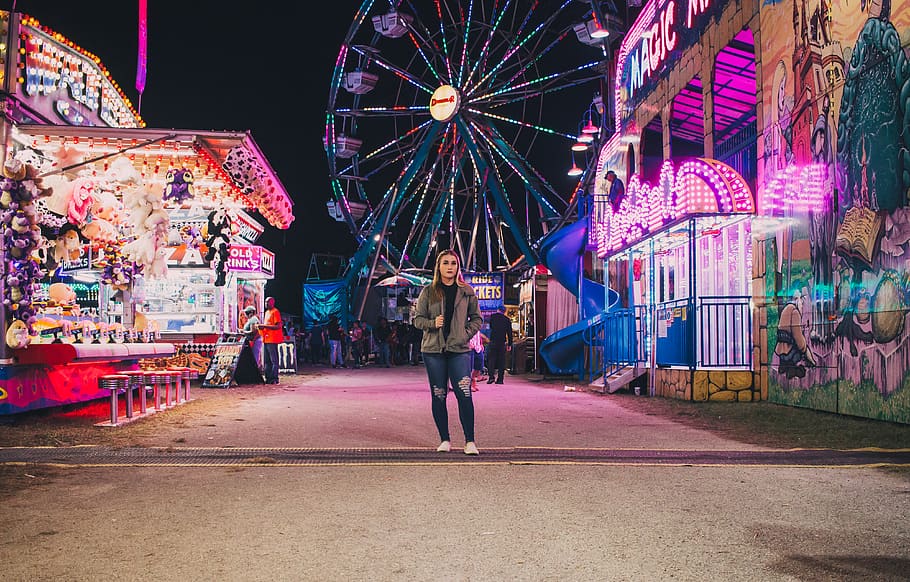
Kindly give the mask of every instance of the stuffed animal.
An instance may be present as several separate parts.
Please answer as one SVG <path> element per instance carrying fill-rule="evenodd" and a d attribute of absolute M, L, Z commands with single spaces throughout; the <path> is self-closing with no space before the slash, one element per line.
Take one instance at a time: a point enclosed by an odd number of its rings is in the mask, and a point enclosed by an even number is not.
<path fill-rule="evenodd" d="M 44 195 L 34 178 L 35 173 L 19 160 L 11 157 L 5 161 L 0 174 L 0 245 L 6 276 L 2 300 L 11 321 L 18 320 L 26 329 L 26 339 L 36 319 L 36 312 L 32 300 L 39 280 L 44 274 L 39 265 L 32 257 L 33 251 L 41 245 L 42 239 L 40 228 L 37 223 L 34 201 Z M 20 343 L 10 335 L 7 339 Z"/>
<path fill-rule="evenodd" d="M 195 196 L 193 188 L 194 177 L 192 172 L 184 167 L 179 169 L 172 169 L 167 172 L 166 180 L 166 184 L 163 196 L 164 200 L 171 200 L 180 205 L 185 201 Z"/>
<path fill-rule="evenodd" d="M 82 247 L 80 235 L 78 229 L 72 225 L 66 225 L 58 236 L 54 251 L 54 261 L 58 264 L 75 261 L 79 259 L 82 253 Z"/>
<path fill-rule="evenodd" d="M 212 262 L 216 273 L 215 286 L 224 286 L 226 282 L 226 268 L 229 251 L 229 239 L 231 228 L 230 219 L 224 208 L 216 208 L 209 213 L 205 233 L 207 250 L 205 260 Z"/>
<path fill-rule="evenodd" d="M 91 214 L 82 230 L 82 235 L 91 241 L 99 243 L 112 243 L 117 241 L 119 237 L 119 226 L 123 208 L 122 204 L 113 193 L 107 190 L 96 190 L 93 194 L 93 201 Z"/>
<path fill-rule="evenodd" d="M 70 307 L 75 305 L 77 297 L 71 286 L 64 283 L 58 283 L 52 283 L 48 289 L 48 294 L 49 302 L 57 306 Z"/>
<path fill-rule="evenodd" d="M 20 320 L 14 320 L 10 325 L 6 331 L 5 340 L 8 346 L 13 349 L 18 349 L 26 347 L 29 343 L 29 330 L 25 323 Z"/>
<path fill-rule="evenodd" d="M 140 269 L 148 268 L 147 274 L 153 278 L 166 276 L 167 270 L 166 262 L 159 259 L 160 249 L 166 248 L 170 226 L 170 220 L 161 195 L 143 187 L 136 187 L 124 193 L 123 204 L 133 228 L 135 239 L 122 248 L 123 255 Z"/>
<path fill-rule="evenodd" d="M 73 183 L 72 193 L 67 206 L 67 217 L 70 222 L 78 226 L 82 226 L 85 222 L 94 201 L 94 192 L 96 188 L 95 182 L 88 178 L 77 178 Z"/>

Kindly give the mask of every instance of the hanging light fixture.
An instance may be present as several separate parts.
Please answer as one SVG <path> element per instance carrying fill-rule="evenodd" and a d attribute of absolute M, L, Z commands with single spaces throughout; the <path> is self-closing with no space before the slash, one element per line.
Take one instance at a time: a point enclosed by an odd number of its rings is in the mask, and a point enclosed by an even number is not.
<path fill-rule="evenodd" d="M 586 151 L 590 145 L 578 139 L 571 147 L 571 151 L 581 152 Z"/>
<path fill-rule="evenodd" d="M 582 129 L 582 133 L 585 135 L 591 136 L 599 133 L 599 128 L 593 124 L 590 115 L 585 125 Z"/>
<path fill-rule="evenodd" d="M 567 175 L 571 177 L 576 177 L 582 174 L 583 170 L 579 167 L 578 167 L 576 162 L 574 152 L 572 155 L 572 167 L 568 170 Z"/>

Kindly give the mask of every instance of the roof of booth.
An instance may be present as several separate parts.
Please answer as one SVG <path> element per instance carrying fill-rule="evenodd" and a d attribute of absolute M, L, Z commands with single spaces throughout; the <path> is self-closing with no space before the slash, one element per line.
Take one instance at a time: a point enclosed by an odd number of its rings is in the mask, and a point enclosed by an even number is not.
<path fill-rule="evenodd" d="M 44 157 L 59 162 L 54 172 L 89 166 L 101 171 L 118 156 L 127 156 L 149 186 L 160 184 L 163 190 L 167 171 L 171 168 L 186 168 L 192 171 L 197 201 L 256 209 L 271 225 L 286 230 L 294 219 L 291 200 L 286 190 L 249 132 L 207 131 L 175 129 L 123 128 L 90 126 L 42 125 L 20 124 L 14 128 L 14 138 Z"/>

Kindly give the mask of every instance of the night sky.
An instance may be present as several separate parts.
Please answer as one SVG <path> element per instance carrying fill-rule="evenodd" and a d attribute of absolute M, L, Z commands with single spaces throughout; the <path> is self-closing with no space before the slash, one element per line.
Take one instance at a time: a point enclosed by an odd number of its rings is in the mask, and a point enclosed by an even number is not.
<path fill-rule="evenodd" d="M 258 243 L 277 252 L 276 279 L 268 283 L 267 293 L 275 296 L 281 310 L 298 315 L 301 311 L 301 286 L 306 277 L 311 253 L 327 253 L 349 256 L 355 248 L 346 226 L 328 216 L 325 203 L 330 197 L 328 170 L 322 143 L 331 72 L 340 45 L 360 4 L 359 0 L 335 0 L 317 3 L 270 0 L 243 3 L 219 0 L 148 0 L 148 68 L 146 88 L 141 99 L 141 114 L 148 127 L 205 130 L 250 131 L 294 201 L 295 222 L 285 232 L 269 226 Z M 95 0 L 91 2 L 20 0 L 14 4 L 17 11 L 31 16 L 98 57 L 136 106 L 139 102 L 136 86 L 138 0 Z M 14 3 L 3 0 L 0 9 L 9 10 Z"/>

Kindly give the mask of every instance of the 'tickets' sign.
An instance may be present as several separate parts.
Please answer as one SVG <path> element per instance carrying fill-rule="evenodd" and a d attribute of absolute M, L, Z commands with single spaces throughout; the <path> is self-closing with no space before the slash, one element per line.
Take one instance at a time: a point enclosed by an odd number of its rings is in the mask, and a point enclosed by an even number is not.
<path fill-rule="evenodd" d="M 228 270 L 236 273 L 243 273 L 260 275 L 270 277 L 274 276 L 275 258 L 274 253 L 258 245 L 242 245 L 232 244 L 229 248 L 229 256 L 227 262 L 227 266 Z"/>
<path fill-rule="evenodd" d="M 464 274 L 464 279 L 474 290 L 478 300 L 480 310 L 485 312 L 496 311 L 504 307 L 504 277 L 503 273 L 478 273 L 470 272 Z"/>

